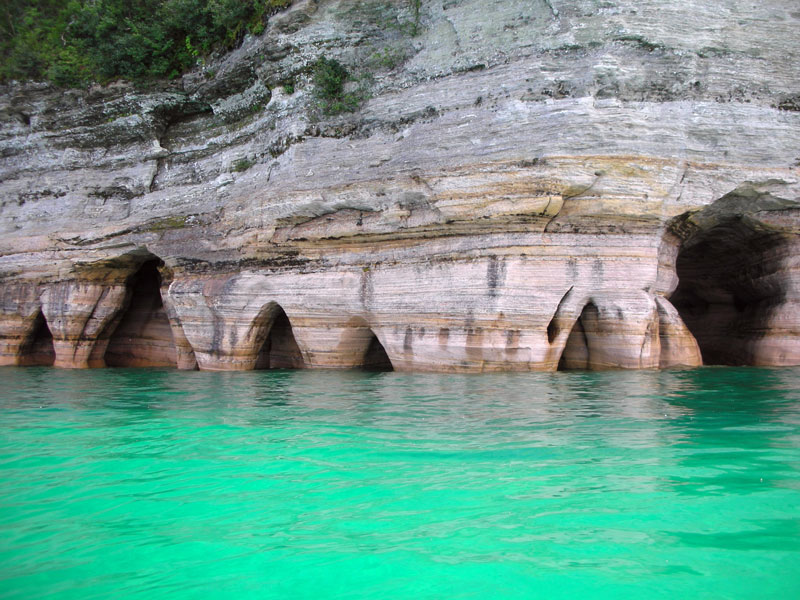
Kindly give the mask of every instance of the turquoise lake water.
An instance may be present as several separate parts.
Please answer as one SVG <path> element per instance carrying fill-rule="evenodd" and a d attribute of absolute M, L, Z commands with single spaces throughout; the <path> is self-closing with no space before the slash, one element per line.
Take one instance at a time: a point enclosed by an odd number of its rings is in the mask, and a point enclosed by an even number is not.
<path fill-rule="evenodd" d="M 88 371 L 0 368 L 0 598 L 274 598 L 278 599 L 645 598 L 800 599 L 800 369 L 710 368 L 680 371 L 484 375 L 480 376 L 304 371 L 217 373 L 112 369 Z"/>

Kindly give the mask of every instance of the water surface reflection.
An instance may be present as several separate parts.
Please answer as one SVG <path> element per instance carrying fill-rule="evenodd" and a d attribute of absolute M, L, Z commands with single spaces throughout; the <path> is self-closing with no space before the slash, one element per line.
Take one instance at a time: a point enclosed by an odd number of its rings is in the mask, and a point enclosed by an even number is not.
<path fill-rule="evenodd" d="M 709 590 L 725 598 L 795 597 L 800 590 L 800 538 L 797 518 L 800 494 L 800 370 L 713 368 L 678 371 L 464 375 L 299 371 L 216 373 L 113 369 L 90 371 L 4 368 L 0 434 L 0 597 L 196 597 L 198 581 L 213 581 L 217 594 L 248 598 L 350 598 L 595 597 L 700 597 Z"/>

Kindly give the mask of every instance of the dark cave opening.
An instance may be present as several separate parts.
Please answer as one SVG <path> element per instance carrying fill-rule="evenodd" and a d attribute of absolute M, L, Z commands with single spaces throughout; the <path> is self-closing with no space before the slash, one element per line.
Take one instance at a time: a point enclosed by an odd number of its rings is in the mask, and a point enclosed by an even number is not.
<path fill-rule="evenodd" d="M 756 229 L 740 218 L 729 220 L 697 233 L 684 243 L 677 256 L 676 269 L 679 283 L 670 300 L 697 341 L 705 364 L 718 365 L 748 365 L 756 363 L 756 344 L 767 334 L 772 310 L 780 304 L 785 294 L 779 275 L 782 238 L 773 232 Z"/>
<path fill-rule="evenodd" d="M 41 310 L 35 318 L 32 333 L 21 350 L 20 357 L 20 365 L 27 366 L 52 366 L 55 361 L 55 352 L 53 342 L 53 337 L 45 318 Z"/>
<path fill-rule="evenodd" d="M 269 332 L 258 354 L 254 369 L 299 369 L 305 366 L 300 349 L 294 336 L 291 324 L 284 310 L 279 306 L 275 305 L 272 321 L 269 327 Z"/>
<path fill-rule="evenodd" d="M 111 336 L 104 357 L 107 366 L 116 367 L 177 367 L 176 349 L 171 329 L 161 296 L 161 276 L 158 268 L 164 264 L 160 259 L 154 258 L 144 263 L 128 282 L 129 300 L 121 318 Z"/>
<path fill-rule="evenodd" d="M 590 340 L 596 330 L 599 316 L 599 312 L 594 303 L 590 302 L 583 309 L 579 317 L 574 323 L 559 361 L 557 370 L 585 370 L 590 369 Z"/>
<path fill-rule="evenodd" d="M 363 358 L 362 369 L 367 371 L 384 372 L 394 371 L 393 366 L 384 347 L 378 339 L 374 332 Z"/>

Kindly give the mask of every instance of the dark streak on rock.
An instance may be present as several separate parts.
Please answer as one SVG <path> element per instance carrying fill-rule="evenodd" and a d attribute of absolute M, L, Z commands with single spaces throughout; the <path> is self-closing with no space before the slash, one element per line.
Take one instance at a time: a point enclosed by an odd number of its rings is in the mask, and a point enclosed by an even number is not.
<path fill-rule="evenodd" d="M 405 331 L 403 346 L 406 352 L 411 352 L 413 343 L 413 332 L 412 327 L 408 326 Z"/>
<path fill-rule="evenodd" d="M 490 297 L 496 297 L 498 293 L 498 288 L 504 285 L 505 280 L 506 266 L 504 261 L 496 256 L 491 256 L 487 265 L 487 273 L 486 278 Z"/>

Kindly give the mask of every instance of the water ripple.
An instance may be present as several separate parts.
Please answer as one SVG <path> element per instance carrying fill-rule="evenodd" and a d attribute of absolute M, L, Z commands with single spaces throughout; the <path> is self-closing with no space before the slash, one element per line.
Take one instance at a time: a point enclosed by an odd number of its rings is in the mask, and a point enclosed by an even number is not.
<path fill-rule="evenodd" d="M 234 596 L 238 598 L 695 598 L 710 593 L 719 598 L 800 598 L 800 369 L 704 369 L 676 371 L 488 375 L 484 376 L 302 371 L 215 373 L 112 369 L 93 371 L 4 368 L 0 439 L 0 598 L 197 598 Z"/>

